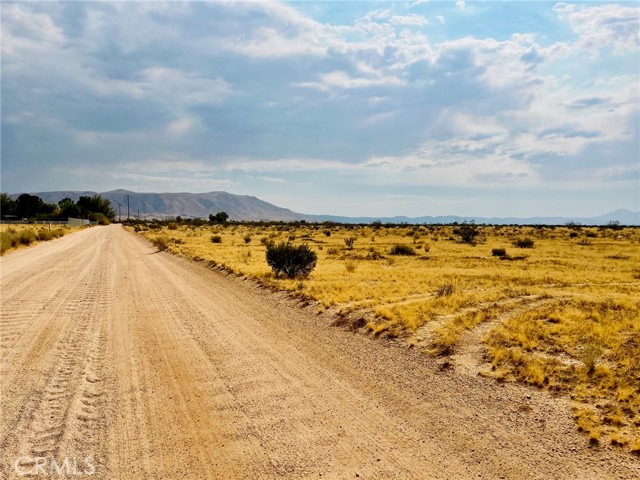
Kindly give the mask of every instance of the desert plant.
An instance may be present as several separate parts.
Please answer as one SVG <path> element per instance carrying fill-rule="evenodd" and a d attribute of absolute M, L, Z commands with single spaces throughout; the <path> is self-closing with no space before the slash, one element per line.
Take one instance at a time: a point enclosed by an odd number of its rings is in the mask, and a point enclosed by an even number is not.
<path fill-rule="evenodd" d="M 515 240 L 513 245 L 519 248 L 533 248 L 534 246 L 534 240 L 528 237 L 523 237 L 525 238 L 520 238 Z"/>
<path fill-rule="evenodd" d="M 14 245 L 12 241 L 11 236 L 13 234 L 1 232 L 0 235 L 0 254 L 4 254 L 7 250 L 11 249 Z"/>
<path fill-rule="evenodd" d="M 222 237 L 219 235 L 212 235 L 211 238 L 211 242 L 215 244 L 219 244 L 222 243 Z"/>
<path fill-rule="evenodd" d="M 451 296 L 455 291 L 455 286 L 451 283 L 446 283 L 448 284 L 441 285 L 436 291 L 436 297 Z"/>
<path fill-rule="evenodd" d="M 271 244 L 267 246 L 266 255 L 266 261 L 276 275 L 279 276 L 283 275 L 289 278 L 294 278 L 300 276 L 307 276 L 315 268 L 317 260 L 317 254 L 306 244 L 295 246 L 288 242 L 283 242 L 276 244 Z"/>
<path fill-rule="evenodd" d="M 376 260 L 380 259 L 385 257 L 379 253 L 375 248 L 371 247 L 367 255 L 367 258 L 371 260 Z"/>
<path fill-rule="evenodd" d="M 478 242 L 479 238 L 480 232 L 481 227 L 477 225 L 472 221 L 470 222 L 465 222 L 461 224 L 453 230 L 454 234 L 459 236 L 460 240 L 464 243 L 474 245 Z"/>
<path fill-rule="evenodd" d="M 167 250 L 169 244 L 169 240 L 167 236 L 159 236 L 152 239 L 153 246 L 154 245 L 155 246 L 161 251 Z"/>
<path fill-rule="evenodd" d="M 492 251 L 492 256 L 495 256 L 502 257 L 506 256 L 506 250 L 503 248 L 493 248 Z"/>
<path fill-rule="evenodd" d="M 38 231 L 37 236 L 38 241 L 46 241 L 51 240 L 54 236 L 53 232 L 47 229 L 42 229 Z"/>
<path fill-rule="evenodd" d="M 349 237 L 344 239 L 345 245 L 347 250 L 352 250 L 354 246 L 356 239 L 355 237 Z"/>
<path fill-rule="evenodd" d="M 21 244 L 28 245 L 33 242 L 36 241 L 36 235 L 34 231 L 32 230 L 23 230 L 22 232 L 21 230 L 19 237 L 19 241 Z"/>
<path fill-rule="evenodd" d="M 415 250 L 410 245 L 398 244 L 394 244 L 396 245 L 392 246 L 389 252 L 391 255 L 408 256 L 416 255 Z"/>
<path fill-rule="evenodd" d="M 245 244 L 249 244 L 250 243 L 252 239 L 251 236 L 247 235 L 244 238 L 244 240 Z"/>
<path fill-rule="evenodd" d="M 345 263 L 345 267 L 347 272 L 351 273 L 355 272 L 355 271 L 357 267 L 357 263 L 356 263 L 352 261 L 346 261 Z"/>

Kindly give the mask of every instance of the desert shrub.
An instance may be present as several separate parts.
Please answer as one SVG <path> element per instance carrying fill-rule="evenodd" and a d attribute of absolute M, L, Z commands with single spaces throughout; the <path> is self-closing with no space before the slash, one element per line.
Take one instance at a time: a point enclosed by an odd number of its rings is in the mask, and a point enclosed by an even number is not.
<path fill-rule="evenodd" d="M 523 237 L 525 238 L 520 238 L 515 240 L 513 245 L 519 248 L 533 248 L 534 246 L 534 240 L 528 237 Z"/>
<path fill-rule="evenodd" d="M 96 222 L 100 225 L 109 225 L 110 221 L 107 216 L 106 216 L 102 213 L 96 213 L 92 216 L 94 216 Z"/>
<path fill-rule="evenodd" d="M 8 233 L 0 232 L 0 254 L 4 254 L 7 250 L 11 249 L 14 245 L 12 241 L 11 236 L 12 234 Z"/>
<path fill-rule="evenodd" d="M 461 242 L 470 244 L 474 245 L 478 242 L 480 234 L 481 227 L 477 225 L 472 221 L 470 222 L 465 222 L 461 224 L 453 230 L 453 233 L 458 236 Z"/>
<path fill-rule="evenodd" d="M 357 263 L 356 263 L 352 261 L 346 261 L 345 264 L 345 268 L 347 272 L 351 273 L 355 272 L 355 271 L 357 267 Z"/>
<path fill-rule="evenodd" d="M 492 251 L 492 255 L 495 256 L 502 257 L 506 256 L 506 250 L 503 248 L 493 248 Z"/>
<path fill-rule="evenodd" d="M 572 238 L 576 238 L 578 235 L 578 233 L 576 232 L 570 232 L 569 237 Z"/>
<path fill-rule="evenodd" d="M 178 227 L 176 223 L 175 222 L 171 222 L 167 224 L 167 229 L 172 230 L 176 230 Z"/>
<path fill-rule="evenodd" d="M 373 260 L 377 260 L 385 257 L 379 253 L 375 248 L 371 247 L 367 255 L 367 259 Z"/>
<path fill-rule="evenodd" d="M 288 242 L 282 242 L 277 244 L 271 244 L 267 246 L 266 255 L 267 264 L 271 267 L 272 271 L 278 276 L 283 275 L 289 278 L 294 278 L 300 276 L 305 277 L 315 268 L 317 260 L 317 254 L 306 244 L 295 246 Z"/>
<path fill-rule="evenodd" d="M 356 239 L 355 237 L 349 237 L 344 239 L 345 245 L 347 250 L 352 250 L 354 246 Z"/>
<path fill-rule="evenodd" d="M 430 244 L 426 243 L 424 246 L 424 251 L 427 253 L 431 252 L 430 251 Z"/>
<path fill-rule="evenodd" d="M 52 239 L 54 235 L 53 236 L 53 232 L 47 229 L 42 229 L 37 233 L 37 237 L 38 241 L 47 241 Z"/>
<path fill-rule="evenodd" d="M 244 238 L 244 240 L 245 244 L 249 244 L 250 243 L 252 239 L 250 235 L 246 235 Z"/>
<path fill-rule="evenodd" d="M 161 251 L 167 250 L 169 244 L 169 240 L 168 237 L 164 236 L 159 236 L 152 239 L 153 246 L 154 245 L 155 246 Z"/>
<path fill-rule="evenodd" d="M 21 244 L 28 245 L 33 242 L 36 241 L 36 233 L 32 230 L 24 230 L 20 232 L 19 237 L 19 241 Z"/>
<path fill-rule="evenodd" d="M 219 244 L 222 243 L 222 237 L 219 235 L 212 235 L 211 238 L 211 242 L 215 244 Z"/>
<path fill-rule="evenodd" d="M 409 256 L 416 255 L 415 250 L 410 245 L 396 244 L 392 246 L 389 253 L 392 255 L 407 256 Z"/>
<path fill-rule="evenodd" d="M 436 296 L 439 297 L 448 296 L 452 295 L 455 291 L 455 286 L 451 283 L 446 283 L 448 284 L 441 285 L 436 291 Z"/>

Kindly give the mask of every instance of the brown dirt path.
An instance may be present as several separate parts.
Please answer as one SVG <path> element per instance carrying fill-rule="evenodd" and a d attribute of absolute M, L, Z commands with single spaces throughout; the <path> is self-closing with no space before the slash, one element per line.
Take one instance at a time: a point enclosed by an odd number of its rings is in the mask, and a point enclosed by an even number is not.
<path fill-rule="evenodd" d="M 505 385 L 448 370 L 398 342 L 385 342 L 329 326 L 332 320 L 301 310 L 284 296 L 162 252 L 117 225 L 92 229 L 6 255 L 0 260 L 2 307 L 0 319 L 0 472 L 3 478 L 23 478 L 22 472 L 50 478 L 51 469 L 59 465 L 72 479 L 85 472 L 84 477 L 106 479 L 308 478 L 527 479 L 572 479 L 640 478 L 640 461 L 614 448 L 589 448 L 584 437 L 575 432 L 567 402 L 525 387 Z"/>

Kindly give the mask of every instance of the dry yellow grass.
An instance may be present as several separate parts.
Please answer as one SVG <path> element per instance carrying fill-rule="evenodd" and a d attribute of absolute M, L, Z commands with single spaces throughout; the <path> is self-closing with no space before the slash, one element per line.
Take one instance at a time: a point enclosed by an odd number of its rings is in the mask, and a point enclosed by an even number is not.
<path fill-rule="evenodd" d="M 493 365 L 493 375 L 501 379 L 521 381 L 544 388 L 567 392 L 574 399 L 577 424 L 595 442 L 610 442 L 634 450 L 640 441 L 640 250 L 640 229 L 493 227 L 482 228 L 482 242 L 476 246 L 460 243 L 450 226 L 376 226 L 288 225 L 261 226 L 232 224 L 200 227 L 170 225 L 159 230 L 142 226 L 142 234 L 151 239 L 163 237 L 169 251 L 191 258 L 212 261 L 234 272 L 316 300 L 321 307 L 368 319 L 368 328 L 376 334 L 409 336 L 414 343 L 421 339 L 426 352 L 437 355 L 455 352 L 463 333 L 489 321 L 489 332 L 484 340 L 488 359 Z M 275 279 L 265 261 L 265 242 L 288 241 L 308 244 L 318 252 L 318 266 L 307 279 Z M 412 247 L 416 255 L 390 255 L 395 245 Z M 533 240 L 533 248 L 518 248 L 513 244 L 524 239 Z M 493 256 L 492 249 L 506 249 L 507 257 Z M 212 243 L 212 236 L 220 236 L 220 243 Z"/>
<path fill-rule="evenodd" d="M 8 251 L 42 241 L 47 241 L 86 227 L 69 227 L 65 225 L 21 224 L 0 224 L 0 254 L 4 254 Z"/>

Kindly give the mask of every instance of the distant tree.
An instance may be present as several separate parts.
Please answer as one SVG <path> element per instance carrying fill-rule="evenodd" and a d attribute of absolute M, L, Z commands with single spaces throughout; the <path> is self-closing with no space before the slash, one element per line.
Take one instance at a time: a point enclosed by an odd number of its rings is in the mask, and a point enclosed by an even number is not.
<path fill-rule="evenodd" d="M 476 244 L 480 234 L 481 226 L 476 225 L 474 221 L 469 222 L 464 222 L 454 229 L 453 233 L 459 236 L 461 241 L 472 245 Z"/>
<path fill-rule="evenodd" d="M 81 208 L 70 198 L 64 198 L 58 202 L 58 207 L 59 211 L 58 216 L 70 218 L 68 217 L 76 218 L 81 216 L 82 214 Z"/>
<path fill-rule="evenodd" d="M 0 214 L 2 217 L 14 215 L 16 214 L 17 206 L 15 201 L 6 193 L 0 193 Z"/>
<path fill-rule="evenodd" d="M 611 229 L 615 230 L 619 230 L 623 228 L 618 220 L 612 220 L 608 222 L 606 226 Z"/>
<path fill-rule="evenodd" d="M 582 226 L 583 225 L 579 222 L 571 220 L 569 220 L 565 222 L 565 226 L 572 229 L 580 229 Z"/>
<path fill-rule="evenodd" d="M 215 224 L 223 224 L 227 222 L 229 217 L 229 216 L 226 212 L 222 211 L 215 214 L 210 214 L 209 217 L 209 222 Z"/>
<path fill-rule="evenodd" d="M 110 220 L 115 219 L 115 212 L 111 207 L 109 199 L 104 199 L 99 195 L 94 195 L 92 196 L 81 196 L 76 203 L 82 213 L 86 215 L 93 214 L 101 214 Z"/>
<path fill-rule="evenodd" d="M 16 200 L 16 212 L 19 217 L 24 218 L 35 218 L 38 214 L 42 213 L 44 207 L 44 203 L 40 197 L 31 194 L 23 193 Z"/>

